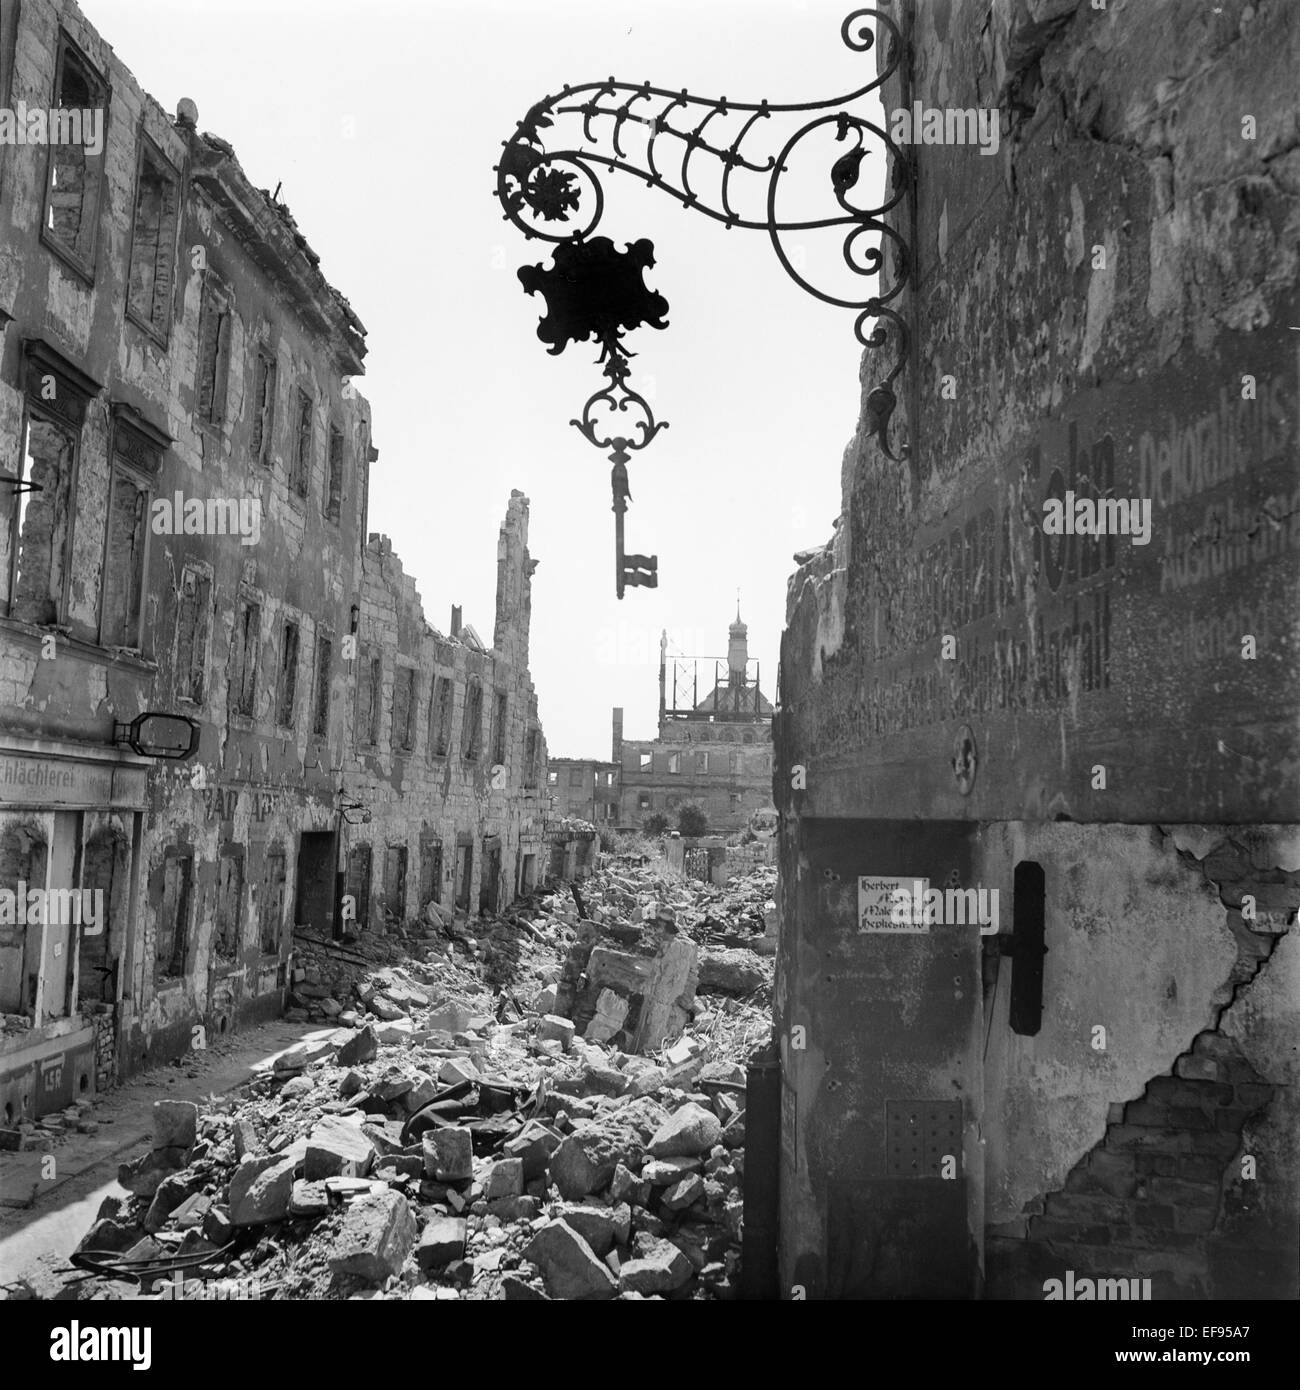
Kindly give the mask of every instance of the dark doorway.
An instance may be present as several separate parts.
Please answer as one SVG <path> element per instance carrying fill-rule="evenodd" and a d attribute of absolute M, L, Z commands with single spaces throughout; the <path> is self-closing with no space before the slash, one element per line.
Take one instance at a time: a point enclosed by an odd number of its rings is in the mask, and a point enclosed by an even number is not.
<path fill-rule="evenodd" d="M 370 893 L 372 874 L 372 846 L 363 844 L 354 846 L 348 854 L 345 893 L 354 900 L 354 915 L 351 929 L 361 931 L 368 925 Z M 344 930 L 350 929 L 345 922 Z"/>
<path fill-rule="evenodd" d="M 437 837 L 422 833 L 420 843 L 420 885 L 419 908 L 422 915 L 428 903 L 440 903 L 442 894 L 442 843 Z"/>
<path fill-rule="evenodd" d="M 458 845 L 456 852 L 456 907 L 466 912 L 470 910 L 470 901 L 473 865 L 473 851 L 471 845 Z"/>
<path fill-rule="evenodd" d="M 496 913 L 498 909 L 501 862 L 501 849 L 499 843 L 485 849 L 485 856 L 481 875 L 479 905 L 479 912 Z"/>
<path fill-rule="evenodd" d="M 386 920 L 399 923 L 403 920 L 405 912 L 407 865 L 408 856 L 406 846 L 387 846 L 385 855 L 383 897 L 383 911 Z"/>
<path fill-rule="evenodd" d="M 334 837 L 332 832 L 303 832 L 300 837 L 294 917 L 295 923 L 304 924 L 319 932 L 330 934 L 333 927 Z"/>

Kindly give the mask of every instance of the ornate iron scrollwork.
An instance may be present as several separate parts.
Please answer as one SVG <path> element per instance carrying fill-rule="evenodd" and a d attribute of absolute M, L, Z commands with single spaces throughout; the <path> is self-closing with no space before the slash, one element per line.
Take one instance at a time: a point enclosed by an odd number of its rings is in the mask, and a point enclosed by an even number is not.
<path fill-rule="evenodd" d="M 629 451 L 644 448 L 660 429 L 643 398 L 627 386 L 628 354 L 621 348 L 621 333 L 644 322 L 660 328 L 666 303 L 642 284 L 639 271 L 653 264 L 652 245 L 642 239 L 618 254 L 607 239 L 594 236 L 606 204 L 598 169 L 621 170 L 726 227 L 766 231 L 786 273 L 805 290 L 829 305 L 856 310 L 854 334 L 865 348 L 894 348 L 892 365 L 867 398 L 869 430 L 892 460 L 887 428 L 896 404 L 893 384 L 909 357 L 907 323 L 892 305 L 910 277 L 910 250 L 904 238 L 884 219 L 911 191 L 911 163 L 883 126 L 847 109 L 879 88 L 903 63 L 905 43 L 898 23 L 882 9 L 866 8 L 852 12 L 841 25 L 841 40 L 854 52 L 866 52 L 876 44 L 870 21 L 879 22 L 890 43 L 877 77 L 853 92 L 825 101 L 784 104 L 701 98 L 687 92 L 614 80 L 569 86 L 537 103 L 519 123 L 496 167 L 497 195 L 505 215 L 527 236 L 555 244 L 555 270 L 521 269 L 525 289 L 542 288 L 550 310 L 538 333 L 558 353 L 567 342 L 593 336 L 601 344 L 608 386 L 593 395 L 576 424 L 592 444 L 613 448 L 615 509 L 620 531 L 627 498 L 626 466 Z M 859 296 L 815 284 L 782 238 L 844 227 L 841 259 L 851 274 L 876 278 L 875 293 Z M 830 163 L 829 182 L 836 209 L 815 218 L 782 215 L 781 189 L 798 184 L 801 149 L 823 148 L 828 134 L 838 143 L 855 142 Z M 862 164 L 878 146 L 889 160 L 883 198 L 876 206 L 857 207 L 850 196 L 861 187 Z M 617 412 L 636 410 L 640 434 L 599 435 L 591 412 L 600 405 Z M 757 154 L 755 148 L 782 119 L 804 119 L 774 154 Z M 705 197 L 691 178 L 710 160 L 717 198 Z M 557 312 L 555 285 L 564 284 L 569 302 Z M 612 295 L 602 331 L 597 300 Z M 639 151 L 628 148 L 633 131 L 645 136 Z M 890 283 L 883 284 L 887 249 L 891 250 Z M 724 124 L 733 118 L 740 126 L 728 140 Z M 566 125 L 576 130 L 570 144 L 562 139 Z M 646 308 L 649 300 L 663 304 L 658 315 Z M 758 207 L 750 212 L 741 206 L 746 197 Z M 627 258 L 617 272 L 612 256 Z M 620 544 L 620 598 L 624 570 Z M 625 272 L 636 267 L 635 287 Z"/>

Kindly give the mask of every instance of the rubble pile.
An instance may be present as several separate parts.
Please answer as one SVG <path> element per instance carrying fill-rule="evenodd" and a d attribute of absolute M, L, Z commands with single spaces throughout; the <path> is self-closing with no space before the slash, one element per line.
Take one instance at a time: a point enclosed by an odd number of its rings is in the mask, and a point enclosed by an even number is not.
<path fill-rule="evenodd" d="M 573 1299 L 728 1298 L 736 1287 L 743 1216 L 746 1057 L 770 1037 L 771 960 L 725 940 L 762 940 L 775 881 L 766 869 L 721 889 L 664 876 L 654 863 L 600 872 L 576 887 L 537 896 L 492 922 L 466 923 L 438 910 L 429 917 L 431 952 L 372 969 L 336 996 L 332 1024 L 259 1066 L 241 1093 L 207 1103 L 158 1102 L 153 1149 L 118 1172 L 128 1198 L 107 1198 L 74 1257 L 77 1297 L 198 1297 L 224 1286 L 261 1298 Z"/>

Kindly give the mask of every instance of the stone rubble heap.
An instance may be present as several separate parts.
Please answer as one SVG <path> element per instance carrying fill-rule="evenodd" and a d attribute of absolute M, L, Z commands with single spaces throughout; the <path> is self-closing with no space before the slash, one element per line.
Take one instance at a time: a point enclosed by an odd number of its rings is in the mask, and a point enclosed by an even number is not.
<path fill-rule="evenodd" d="M 493 923 L 458 924 L 450 914 L 430 918 L 449 945 L 439 959 L 386 965 L 357 980 L 333 1023 L 257 1067 L 241 1093 L 199 1106 L 179 1100 L 156 1104 L 153 1150 L 118 1171 L 128 1198 L 108 1197 L 73 1259 L 83 1273 L 68 1281 L 79 1297 L 206 1296 L 225 1286 L 245 1297 L 502 1299 L 729 1298 L 736 1288 L 742 1230 L 746 1057 L 770 1038 L 770 960 L 742 946 L 699 947 L 720 932 L 760 943 L 770 916 L 771 871 L 763 870 L 722 890 L 661 876 L 656 866 L 631 865 L 583 881 L 571 909 L 569 891 L 540 895 Z M 669 1035 L 633 1052 L 624 1005 L 644 1016 L 634 971 L 581 1028 L 556 999 L 569 983 L 574 1001 L 591 995 L 586 973 L 572 974 L 573 952 L 589 940 L 588 962 L 611 933 L 633 962 L 651 961 L 700 952 L 698 975 L 675 998 Z"/>

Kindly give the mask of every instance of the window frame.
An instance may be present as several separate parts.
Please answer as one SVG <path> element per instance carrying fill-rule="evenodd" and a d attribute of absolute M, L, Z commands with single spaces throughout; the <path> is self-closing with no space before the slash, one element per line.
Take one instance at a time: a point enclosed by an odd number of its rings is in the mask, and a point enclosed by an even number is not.
<path fill-rule="evenodd" d="M 214 612 L 214 577 L 211 567 L 205 563 L 190 561 L 182 567 L 180 588 L 178 594 L 172 648 L 173 695 L 176 701 L 200 709 L 204 707 L 210 693 L 208 675 Z M 197 700 L 192 693 L 182 694 L 180 690 L 180 659 L 186 576 L 192 574 L 197 584 L 206 586 L 206 614 L 203 621 L 203 642 L 197 666 L 201 683 Z M 196 654 L 192 646 L 189 674 L 191 687 L 196 664 Z M 196 618 L 196 638 L 198 625 Z"/>
<path fill-rule="evenodd" d="M 253 355 L 253 381 L 250 396 L 253 414 L 249 432 L 248 451 L 253 463 L 260 467 L 273 468 L 274 463 L 273 450 L 275 427 L 275 413 L 278 384 L 278 362 L 276 354 L 270 344 L 263 341 L 255 344 Z M 258 369 L 264 361 L 267 366 L 267 398 L 260 410 L 257 405 Z M 257 449 L 253 449 L 253 424 L 260 422 L 261 434 Z"/>
<path fill-rule="evenodd" d="M 29 430 L 33 419 L 67 433 L 73 442 L 66 484 L 67 521 L 62 560 L 63 578 L 55 604 L 55 616 L 52 623 L 22 618 L 14 614 L 20 570 L 19 566 L 25 505 L 20 499 L 32 495 L 30 491 L 12 493 L 13 510 L 10 519 L 10 553 L 6 595 L 3 606 L 4 616 L 39 626 L 62 626 L 68 621 L 68 597 L 75 540 L 77 492 L 82 442 L 82 429 L 73 425 L 66 417 L 33 400 L 28 392 L 24 394 L 19 440 L 18 474 L 9 477 L 26 478 Z"/>
<path fill-rule="evenodd" d="M 483 711 L 482 706 L 483 686 L 481 678 L 473 673 L 467 679 L 466 684 L 461 742 L 461 760 L 468 762 L 478 762 L 482 752 L 482 733 Z M 471 723 L 471 707 L 475 713 Z"/>
<path fill-rule="evenodd" d="M 282 618 L 280 625 L 281 640 L 280 647 L 280 658 L 277 669 L 275 712 L 276 728 L 293 730 L 295 726 L 295 719 L 298 700 L 298 674 L 301 662 L 302 626 L 300 622 L 290 618 Z M 286 663 L 290 630 L 294 633 L 294 656 L 292 672 Z M 287 711 L 285 707 L 286 686 L 292 684 Z M 287 712 L 287 718 L 280 717 Z"/>
<path fill-rule="evenodd" d="M 289 477 L 289 493 L 301 502 L 305 502 L 310 498 L 314 448 L 316 403 L 314 393 L 305 389 L 300 381 L 296 387 L 293 453 Z"/>
<path fill-rule="evenodd" d="M 128 250 L 124 316 L 153 339 L 164 350 L 169 346 L 171 326 L 175 316 L 175 303 L 182 186 L 180 173 L 143 128 L 139 132 L 130 239 Z M 161 328 L 135 311 L 131 294 L 131 272 L 135 256 L 141 181 L 146 161 L 150 157 L 171 180 L 175 203 L 171 216 L 172 224 L 169 249 L 171 285 L 167 298 L 168 313 Z M 158 257 L 164 254 L 160 227 Z M 155 278 L 159 268 L 155 262 Z"/>
<path fill-rule="evenodd" d="M 107 509 L 98 606 L 97 638 L 102 647 L 108 647 L 105 633 L 107 586 L 112 539 L 112 497 L 117 479 L 121 475 L 145 495 L 144 542 L 139 561 L 139 591 L 133 642 L 115 643 L 111 645 L 145 655 L 144 618 L 152 544 L 150 518 L 165 451 L 172 441 L 141 420 L 129 408 L 117 402 L 112 408 L 109 454 Z"/>
<path fill-rule="evenodd" d="M 231 679 L 228 662 L 227 671 L 227 716 L 255 721 L 258 689 L 258 656 L 262 638 L 262 628 L 263 604 L 260 595 L 253 597 L 242 594 L 235 595 L 234 616 L 237 624 L 242 621 L 244 610 L 255 610 L 257 618 L 251 656 L 246 632 L 241 641 L 242 659 L 241 681 L 239 698 L 232 703 L 230 695 Z M 244 688 L 250 686 L 249 670 L 253 673 L 247 701 L 248 708 L 244 707 Z M 232 658 L 235 649 L 232 642 Z"/>
<path fill-rule="evenodd" d="M 232 287 L 209 265 L 203 271 L 196 345 L 196 369 L 194 383 L 194 417 L 200 429 L 219 434 L 223 433 L 226 427 L 232 345 L 232 327 L 234 316 L 234 299 Z M 205 411 L 202 405 L 203 393 L 204 336 L 206 324 L 214 313 L 217 317 L 216 342 L 214 353 L 214 375 L 211 398 Z"/>
<path fill-rule="evenodd" d="M 327 523 L 341 528 L 342 505 L 346 468 L 346 440 L 344 431 L 334 419 L 330 418 L 327 424 L 325 474 L 322 496 L 322 513 Z M 335 445 L 337 441 L 337 478 L 335 474 Z"/>
<path fill-rule="evenodd" d="M 324 738 L 328 742 L 331 711 L 331 692 L 330 685 L 333 656 L 333 639 L 332 632 L 318 628 L 316 634 L 316 644 L 313 663 L 312 719 L 311 733 L 313 738 Z"/>
<path fill-rule="evenodd" d="M 61 86 L 65 61 L 70 52 L 97 83 L 102 94 L 102 123 L 103 147 L 96 158 L 99 163 L 88 258 L 84 258 L 56 236 L 48 226 L 50 216 L 55 144 L 47 139 L 45 168 L 39 232 L 41 243 L 88 286 L 94 286 L 107 170 L 111 84 L 67 30 L 59 26 L 50 110 L 96 109 L 61 106 Z M 83 192 L 83 219 L 85 209 Z"/>
<path fill-rule="evenodd" d="M 395 751 L 410 753 L 416 749 L 417 734 L 415 713 L 418 708 L 418 667 L 399 664 L 395 667 L 392 703 L 392 746 Z M 409 694 L 404 725 L 398 729 L 398 692 L 403 682 L 409 685 Z"/>

